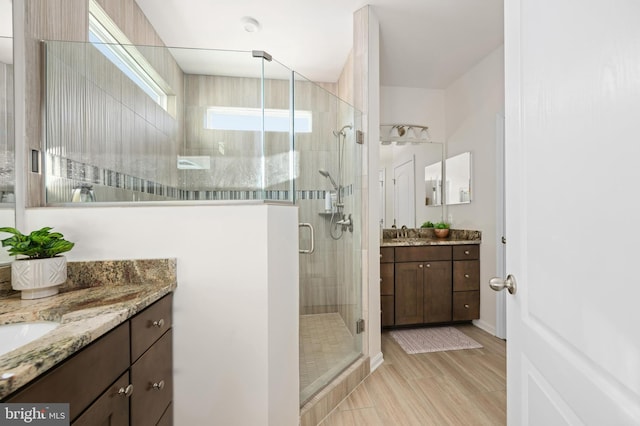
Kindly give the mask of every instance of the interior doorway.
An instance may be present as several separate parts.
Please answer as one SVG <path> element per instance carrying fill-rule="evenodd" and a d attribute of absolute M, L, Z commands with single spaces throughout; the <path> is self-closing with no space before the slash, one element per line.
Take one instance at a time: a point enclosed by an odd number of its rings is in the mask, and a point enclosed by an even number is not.
<path fill-rule="evenodd" d="M 405 225 L 410 228 L 415 228 L 415 155 L 409 160 L 394 167 L 394 224 L 399 228 Z"/>

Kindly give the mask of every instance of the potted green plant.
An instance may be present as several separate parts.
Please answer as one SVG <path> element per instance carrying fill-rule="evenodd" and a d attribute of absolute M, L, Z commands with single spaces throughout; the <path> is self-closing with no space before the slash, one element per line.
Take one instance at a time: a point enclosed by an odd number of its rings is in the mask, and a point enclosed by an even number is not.
<path fill-rule="evenodd" d="M 448 237 L 450 229 L 450 224 L 442 221 L 437 223 L 434 226 L 434 232 L 437 238 L 444 238 Z"/>
<path fill-rule="evenodd" d="M 58 293 L 59 285 L 65 283 L 67 276 L 67 258 L 60 254 L 73 249 L 74 243 L 66 240 L 60 232 L 51 232 L 52 227 L 45 227 L 25 235 L 15 228 L 9 227 L 1 227 L 0 231 L 13 235 L 2 240 L 2 247 L 10 247 L 8 251 L 9 255 L 16 256 L 16 261 L 11 264 L 12 275 L 11 279 L 13 289 L 21 291 L 21 299 L 35 299 L 50 296 Z"/>
<path fill-rule="evenodd" d="M 434 228 L 434 224 L 430 221 L 425 221 L 421 226 L 421 228 Z"/>

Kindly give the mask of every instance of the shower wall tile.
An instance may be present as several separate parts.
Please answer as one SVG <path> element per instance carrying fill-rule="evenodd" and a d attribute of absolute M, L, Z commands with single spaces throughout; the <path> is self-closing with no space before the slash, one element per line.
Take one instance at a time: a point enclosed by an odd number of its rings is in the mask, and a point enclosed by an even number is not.
<path fill-rule="evenodd" d="M 13 72 L 13 66 L 9 64 L 0 63 L 0 191 L 3 193 L 13 193 L 15 184 L 14 152 L 15 154 L 14 131 Z"/>
<path fill-rule="evenodd" d="M 43 80 L 39 40 L 87 41 L 88 27 L 88 0 L 30 0 L 25 2 L 25 50 L 27 74 L 25 120 L 26 150 L 35 149 L 41 150 L 40 87 Z M 173 119 L 175 123 L 170 133 L 166 132 L 166 122 L 159 123 L 155 106 L 153 112 L 154 117 L 147 117 L 146 102 L 142 103 L 129 79 L 103 65 L 106 59 L 89 46 L 84 49 L 66 45 L 61 53 L 68 68 L 79 74 L 86 68 L 92 71 L 83 76 L 89 80 L 105 94 L 148 120 L 148 125 L 159 129 L 177 144 L 183 142 L 177 138 L 181 133 L 183 118 L 180 107 L 184 103 L 180 100 L 174 101 Z M 134 0 L 97 0 L 133 44 L 163 46 L 161 39 L 150 24 Z M 172 89 L 176 96 L 183 97 L 182 83 L 183 73 L 166 49 L 141 47 L 149 62 Z M 53 128 L 53 133 L 65 140 L 65 146 L 54 147 L 54 151 L 58 151 L 81 158 L 87 146 L 81 139 L 89 139 L 82 131 L 79 136 L 77 127 L 73 123 L 70 130 Z M 42 175 L 29 173 L 27 181 L 27 207 L 40 206 L 44 202 Z M 110 167 L 118 156 L 118 152 L 126 153 L 124 146 L 118 147 L 111 144 L 113 135 L 107 132 L 103 145 L 97 149 L 99 166 Z M 102 119 L 108 123 L 114 123 L 113 130 L 117 130 L 117 116 L 126 116 L 117 112 L 109 100 L 105 100 L 106 116 Z M 78 98 L 85 99 L 77 93 L 84 90 L 79 84 L 70 90 L 77 92 L 65 99 L 72 111 L 80 111 Z M 87 123 L 84 119 L 95 118 L 88 115 L 83 118 L 76 114 L 76 118 L 82 123 Z M 130 140 L 129 145 L 136 143 L 146 143 L 142 140 Z M 71 122 L 66 120 L 65 127 Z M 105 145 L 108 149 L 105 155 Z M 95 127 L 102 125 L 98 122 Z"/>

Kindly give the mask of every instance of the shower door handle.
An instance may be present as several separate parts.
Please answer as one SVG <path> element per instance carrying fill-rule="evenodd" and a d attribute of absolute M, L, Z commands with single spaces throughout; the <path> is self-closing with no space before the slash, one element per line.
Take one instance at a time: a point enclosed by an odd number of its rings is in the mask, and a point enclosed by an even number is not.
<path fill-rule="evenodd" d="M 310 232 L 310 245 L 309 249 L 306 250 L 302 249 L 299 250 L 299 253 L 304 254 L 311 254 L 314 252 L 315 246 L 315 242 L 314 229 L 311 223 L 299 223 L 299 228 L 305 227 L 309 228 Z"/>

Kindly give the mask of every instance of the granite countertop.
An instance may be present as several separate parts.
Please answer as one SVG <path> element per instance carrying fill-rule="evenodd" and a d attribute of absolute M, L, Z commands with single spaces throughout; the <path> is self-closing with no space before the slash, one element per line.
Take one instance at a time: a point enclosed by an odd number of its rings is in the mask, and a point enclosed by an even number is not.
<path fill-rule="evenodd" d="M 0 356 L 0 400 L 125 321 L 148 306 L 176 289 L 176 259 L 154 259 L 148 260 L 82 262 L 68 262 L 68 279 L 56 296 L 31 300 L 22 300 L 17 292 L 0 297 L 0 324 L 28 321 L 53 321 L 62 323 L 59 327 L 30 343 Z"/>
<path fill-rule="evenodd" d="M 383 239 L 380 245 L 382 247 L 422 246 L 435 245 L 458 245 L 481 244 L 481 231 L 469 230 L 451 229 L 448 238 L 437 238 L 432 228 L 419 228 L 415 229 L 412 228 L 403 230 L 389 229 L 383 229 Z"/>

